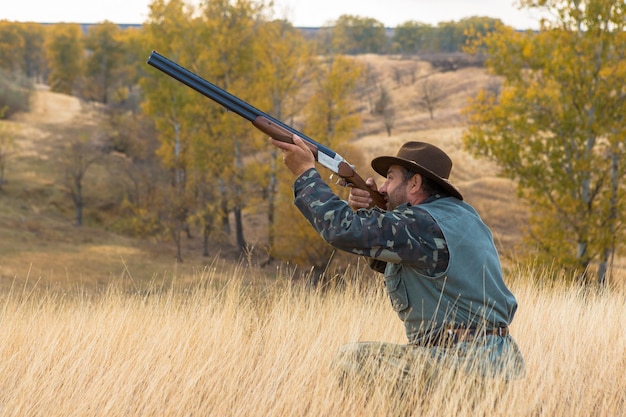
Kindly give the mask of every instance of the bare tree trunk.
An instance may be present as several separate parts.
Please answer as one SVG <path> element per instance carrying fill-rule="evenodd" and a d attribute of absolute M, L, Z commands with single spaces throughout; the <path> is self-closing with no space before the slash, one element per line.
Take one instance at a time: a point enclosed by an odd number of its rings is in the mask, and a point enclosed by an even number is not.
<path fill-rule="evenodd" d="M 234 218 L 236 237 L 236 243 L 241 255 L 244 253 L 247 245 L 244 238 L 242 215 L 242 187 L 240 178 L 243 171 L 244 166 L 240 149 L 239 144 L 235 141 L 235 162 L 237 175 L 237 179 L 235 182 L 235 199 Z"/>
<path fill-rule="evenodd" d="M 211 229 L 211 226 L 207 225 L 205 225 L 203 229 L 203 250 L 202 254 L 205 258 L 209 256 L 209 237 Z"/>
<path fill-rule="evenodd" d="M 234 214 L 236 237 L 236 241 L 240 254 L 243 254 L 245 251 L 247 246 L 246 242 L 244 238 L 243 228 L 242 213 L 242 208 L 238 205 L 234 210 Z"/>
<path fill-rule="evenodd" d="M 75 207 L 75 217 L 76 225 L 80 227 L 83 223 L 83 214 L 84 202 L 82 190 L 84 177 L 87 171 L 92 164 L 103 157 L 104 153 L 99 147 L 85 139 L 76 139 L 67 145 L 63 160 L 65 175 L 65 180 Z"/>
<path fill-rule="evenodd" d="M 270 176 L 268 188 L 268 257 L 263 266 L 270 265 L 273 260 L 272 249 L 274 247 L 275 237 L 275 205 L 277 190 L 276 158 L 278 153 L 277 149 L 272 149 L 270 156 Z"/>
<path fill-rule="evenodd" d="M 612 237 L 610 246 L 603 252 L 603 259 L 599 267 L 598 274 L 598 284 L 601 286 L 606 286 L 608 281 L 607 274 L 610 275 L 609 262 L 613 258 L 615 250 L 615 242 L 616 228 L 615 223 L 617 219 L 617 210 L 619 186 L 619 164 L 620 158 L 618 149 L 613 149 L 611 157 L 612 158 L 611 171 L 611 194 L 609 202 L 610 206 L 608 219 L 609 223 L 608 232 L 607 234 Z M 613 146 L 619 148 L 619 144 Z"/>
<path fill-rule="evenodd" d="M 176 252 L 176 260 L 181 263 L 183 262 L 182 253 L 181 237 L 182 235 L 181 228 L 176 226 L 173 232 L 173 238 L 175 242 L 177 251 Z"/>
<path fill-rule="evenodd" d="M 220 207 L 221 213 L 222 229 L 225 235 L 229 236 L 231 231 L 230 228 L 229 218 L 228 199 L 227 191 L 223 179 L 219 178 L 218 181 L 218 187 L 221 198 L 221 202 Z"/>
<path fill-rule="evenodd" d="M 74 194 L 75 214 L 76 225 L 80 227 L 83 223 L 83 208 L 84 202 L 83 204 L 82 187 L 82 181 L 75 178 L 75 190 Z"/>

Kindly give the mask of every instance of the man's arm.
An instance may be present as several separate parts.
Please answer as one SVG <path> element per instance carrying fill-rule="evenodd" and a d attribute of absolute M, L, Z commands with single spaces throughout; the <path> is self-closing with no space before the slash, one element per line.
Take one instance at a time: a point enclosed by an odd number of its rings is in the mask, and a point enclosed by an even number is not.
<path fill-rule="evenodd" d="M 372 200 L 369 194 L 357 188 L 351 187 L 348 201 L 350 206 L 355 210 L 362 209 L 366 209 L 372 206 Z M 388 262 L 371 258 L 366 258 L 370 268 L 379 273 L 384 273 Z M 377 190 L 377 185 L 372 177 L 366 179 L 366 184 L 371 188 Z"/>
<path fill-rule="evenodd" d="M 405 262 L 414 266 L 428 274 L 438 268 L 438 257 L 433 259 L 433 254 L 437 249 L 432 241 L 420 238 L 420 231 L 436 226 L 431 217 L 421 210 L 417 214 L 410 209 L 406 212 L 392 212 L 376 209 L 355 212 L 348 202 L 341 200 L 322 180 L 315 168 L 315 161 L 309 148 L 299 137 L 294 136 L 294 143 L 287 143 L 270 139 L 271 144 L 281 149 L 286 167 L 297 177 L 294 187 L 296 205 L 305 217 L 329 244 L 338 249 L 358 255 L 379 259 L 370 267 L 382 273 L 387 262 Z M 365 206 L 367 198 L 352 188 L 356 205 Z"/>

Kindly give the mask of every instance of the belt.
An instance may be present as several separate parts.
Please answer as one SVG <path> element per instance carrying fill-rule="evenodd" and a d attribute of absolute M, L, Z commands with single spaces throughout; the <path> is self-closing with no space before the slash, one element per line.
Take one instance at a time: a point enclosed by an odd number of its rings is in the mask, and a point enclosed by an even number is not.
<path fill-rule="evenodd" d="M 503 336 L 507 336 L 509 333 L 508 327 L 498 327 L 491 329 L 484 329 L 462 328 L 458 328 L 448 329 L 444 332 L 446 337 L 455 341 L 454 343 L 471 340 L 477 337 L 489 335 Z"/>
<path fill-rule="evenodd" d="M 509 335 L 509 329 L 505 326 L 488 329 L 482 329 L 462 327 L 443 329 L 436 334 L 427 337 L 416 343 L 418 345 L 426 347 L 448 347 L 461 342 L 470 342 L 484 336 L 494 335 L 503 337 Z"/>

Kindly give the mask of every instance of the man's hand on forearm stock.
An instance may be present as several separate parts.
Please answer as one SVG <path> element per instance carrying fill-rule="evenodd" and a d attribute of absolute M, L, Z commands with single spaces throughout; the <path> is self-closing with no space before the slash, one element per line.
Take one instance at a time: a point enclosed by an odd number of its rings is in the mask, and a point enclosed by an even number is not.
<path fill-rule="evenodd" d="M 348 201 L 349 205 L 355 210 L 362 208 L 367 208 L 371 207 L 373 201 L 369 192 L 358 188 L 352 187 L 350 190 Z M 377 189 L 376 183 L 373 178 L 369 178 L 365 181 L 367 185 L 375 190 Z"/>
<path fill-rule="evenodd" d="M 270 143 L 280 149 L 283 153 L 283 160 L 289 171 L 297 177 L 299 176 L 311 168 L 315 168 L 315 157 L 304 141 L 296 135 L 293 135 L 293 144 L 280 141 L 270 138 Z"/>

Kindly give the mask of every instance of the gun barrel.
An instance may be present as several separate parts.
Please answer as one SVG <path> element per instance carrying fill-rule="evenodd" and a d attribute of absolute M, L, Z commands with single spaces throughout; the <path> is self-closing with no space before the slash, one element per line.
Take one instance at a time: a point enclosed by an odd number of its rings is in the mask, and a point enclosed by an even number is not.
<path fill-rule="evenodd" d="M 315 146 L 319 150 L 331 158 L 335 158 L 336 153 L 329 148 L 319 143 L 293 128 L 270 116 L 248 103 L 242 100 L 201 77 L 153 50 L 148 59 L 147 63 L 207 97 L 213 100 L 227 109 L 252 122 L 259 117 L 263 117 L 271 122 L 296 135 Z"/>
<path fill-rule="evenodd" d="M 220 88 L 155 51 L 153 51 L 149 57 L 147 63 L 200 93 L 212 99 L 229 110 L 234 112 L 250 121 L 252 121 L 263 112 L 246 103 L 224 90 Z"/>

